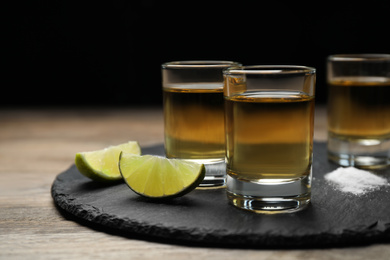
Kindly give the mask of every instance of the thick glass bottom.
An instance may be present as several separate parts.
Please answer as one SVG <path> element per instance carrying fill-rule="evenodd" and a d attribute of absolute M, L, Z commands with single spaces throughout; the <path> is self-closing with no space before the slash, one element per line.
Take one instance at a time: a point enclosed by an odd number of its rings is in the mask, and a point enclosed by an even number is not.
<path fill-rule="evenodd" d="M 235 178 L 228 175 L 227 178 L 227 196 L 230 203 L 239 208 L 259 213 L 271 214 L 282 213 L 290 213 L 302 210 L 310 203 L 311 195 L 311 173 L 307 176 L 295 179 L 268 179 L 255 182 Z"/>
<path fill-rule="evenodd" d="M 351 166 L 370 169 L 378 169 L 390 166 L 390 139 L 362 139 L 344 138 L 331 134 L 328 136 L 328 159 L 342 166 L 347 167 Z"/>
<path fill-rule="evenodd" d="M 220 188 L 225 187 L 226 181 L 226 165 L 224 159 L 220 158 L 216 159 L 208 159 L 204 160 L 200 159 L 191 159 L 188 161 L 193 161 L 195 162 L 204 164 L 205 168 L 206 171 L 204 180 L 200 183 L 199 188 Z"/>

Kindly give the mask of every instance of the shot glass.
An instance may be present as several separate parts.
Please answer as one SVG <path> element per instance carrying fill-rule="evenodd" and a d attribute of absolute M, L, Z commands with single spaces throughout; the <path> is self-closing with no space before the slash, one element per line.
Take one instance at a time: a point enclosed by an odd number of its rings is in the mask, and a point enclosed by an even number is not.
<path fill-rule="evenodd" d="M 346 55 L 333 55 L 328 57 L 327 64 L 328 99 L 328 158 L 332 161 L 342 166 L 352 166 L 371 169 L 379 168 L 383 168 L 390 165 L 390 54 L 350 54 Z"/>
<path fill-rule="evenodd" d="M 224 106 L 223 89 L 223 77 L 222 70 L 232 66 L 236 66 L 241 64 L 231 61 L 176 61 L 162 64 L 163 105 L 164 109 L 164 121 L 165 153 L 168 158 L 176 158 L 190 160 L 205 164 L 206 171 L 206 175 L 199 187 L 216 187 L 225 185 L 226 170 L 224 161 L 225 153 Z"/>
<path fill-rule="evenodd" d="M 303 209 L 309 204 L 311 197 L 312 159 L 314 113 L 315 69 L 303 66 L 251 66 L 235 67 L 224 70 L 225 123 L 226 135 L 227 196 L 230 203 L 240 208 L 260 213 L 282 213 L 293 212 Z"/>

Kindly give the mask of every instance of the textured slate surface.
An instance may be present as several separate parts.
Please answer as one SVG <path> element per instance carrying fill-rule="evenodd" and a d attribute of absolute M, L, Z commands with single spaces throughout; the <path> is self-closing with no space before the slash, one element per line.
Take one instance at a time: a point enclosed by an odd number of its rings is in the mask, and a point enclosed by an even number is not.
<path fill-rule="evenodd" d="M 74 220 L 105 232 L 136 238 L 168 243 L 222 247 L 277 248 L 297 248 L 346 246 L 384 242 L 390 242 L 390 186 L 359 196 L 340 192 L 324 180 L 324 174 L 338 167 L 328 162 L 326 155 L 326 145 L 322 143 L 315 143 L 314 148 L 312 203 L 307 209 L 293 214 L 262 215 L 238 209 L 228 204 L 224 189 L 206 190 L 196 190 L 183 197 L 167 201 L 156 202 L 140 197 L 134 193 L 123 183 L 107 186 L 91 181 L 80 174 L 74 165 L 57 176 L 52 186 L 52 196 L 57 207 L 65 216 L 70 216 Z M 143 154 L 163 154 L 163 145 L 143 149 Z M 390 168 L 378 173 L 390 180 Z"/>

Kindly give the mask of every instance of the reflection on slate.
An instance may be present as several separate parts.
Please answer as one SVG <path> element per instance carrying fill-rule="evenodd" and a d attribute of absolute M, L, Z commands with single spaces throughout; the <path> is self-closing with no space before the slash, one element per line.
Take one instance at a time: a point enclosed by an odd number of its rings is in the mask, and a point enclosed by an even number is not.
<path fill-rule="evenodd" d="M 327 162 L 325 143 L 315 143 L 314 148 L 312 203 L 307 209 L 293 214 L 265 215 L 257 214 L 236 208 L 228 204 L 224 189 L 196 190 L 182 197 L 165 201 L 152 201 L 136 195 L 123 183 L 107 186 L 93 182 L 80 174 L 74 165 L 64 172 L 58 175 L 52 186 L 52 196 L 60 211 L 75 220 L 95 228 L 115 234 L 154 241 L 195 245 L 223 247 L 275 248 L 300 247 L 324 247 L 357 245 L 390 241 L 390 191 L 388 186 L 361 196 L 352 195 L 340 192 L 324 180 L 324 175 L 339 166 Z M 163 155 L 163 145 L 143 149 L 143 153 Z M 390 180 L 390 169 L 378 173 Z"/>

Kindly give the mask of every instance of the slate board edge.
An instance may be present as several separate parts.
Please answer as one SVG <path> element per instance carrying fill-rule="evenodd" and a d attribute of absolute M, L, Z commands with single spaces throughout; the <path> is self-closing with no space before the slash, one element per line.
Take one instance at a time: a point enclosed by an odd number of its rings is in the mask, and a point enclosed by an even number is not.
<path fill-rule="evenodd" d="M 62 192 L 58 184 L 63 181 L 61 176 L 67 173 L 73 166 L 58 175 L 53 183 L 51 191 L 53 199 L 57 207 L 64 216 L 70 217 L 79 223 L 101 231 L 117 235 L 151 241 L 198 246 L 240 248 L 311 248 L 340 247 L 362 245 L 385 242 L 390 242 L 390 223 L 375 223 L 366 227 L 361 227 L 360 232 L 352 231 L 347 229 L 339 234 L 323 233 L 320 235 L 308 235 L 299 237 L 280 236 L 269 234 L 263 236 L 254 234 L 249 236 L 225 234 L 224 230 L 213 230 L 213 232 L 200 228 L 188 230 L 185 227 L 172 230 L 161 225 L 152 225 L 129 219 L 121 219 L 113 215 L 103 212 L 98 208 L 91 205 L 78 205 L 71 202 L 75 199 Z M 85 210 L 86 206 L 90 209 Z"/>
<path fill-rule="evenodd" d="M 245 248 L 311 248 L 340 247 L 371 244 L 373 243 L 390 241 L 390 224 L 383 233 L 376 230 L 369 232 L 361 232 L 357 235 L 355 231 L 346 230 L 339 235 L 332 234 L 310 235 L 297 238 L 296 236 L 292 237 L 267 235 L 267 237 L 253 235 L 251 237 L 239 235 L 226 235 L 223 230 L 217 231 L 218 235 L 214 234 L 203 229 L 193 230 L 186 230 L 185 228 L 172 230 L 163 226 L 151 225 L 128 219 L 125 221 L 107 213 L 102 212 L 99 208 L 89 205 L 90 209 L 87 211 L 84 209 L 86 205 L 72 205 L 73 198 L 72 197 L 57 191 L 57 183 L 61 181 L 61 173 L 53 183 L 52 190 L 52 196 L 57 206 L 63 215 L 70 214 L 76 222 L 105 232 L 128 237 L 166 243 L 181 244 L 195 246 L 201 246 Z M 299 241 L 299 243 L 294 243 L 294 241 Z M 65 170 L 62 174 L 66 174 Z"/>

